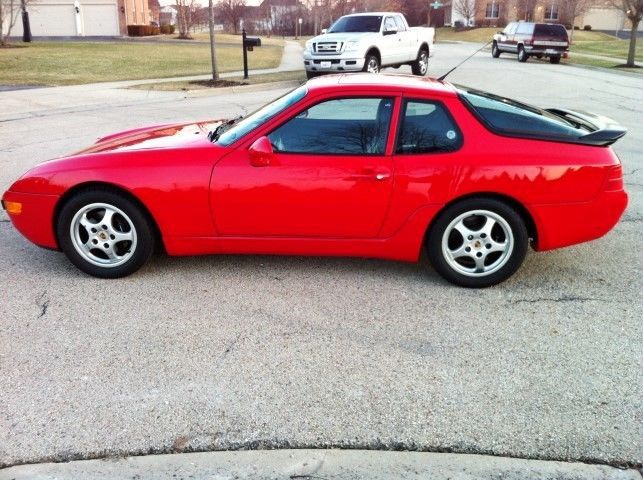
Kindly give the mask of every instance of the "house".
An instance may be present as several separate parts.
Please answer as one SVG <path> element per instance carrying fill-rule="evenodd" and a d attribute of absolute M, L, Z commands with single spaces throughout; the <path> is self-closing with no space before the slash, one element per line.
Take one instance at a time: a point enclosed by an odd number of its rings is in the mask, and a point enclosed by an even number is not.
<path fill-rule="evenodd" d="M 622 11 L 610 5 L 610 1 L 602 0 L 596 0 L 590 9 L 583 15 L 572 18 L 568 2 L 564 0 L 452 0 L 444 3 L 444 8 L 449 9 L 445 16 L 445 25 L 452 25 L 488 27 L 501 27 L 512 21 L 530 21 L 550 23 L 561 23 L 567 25 L 569 29 L 573 24 L 581 28 L 588 24 L 594 30 L 601 30 L 610 31 L 628 29 L 628 21 Z M 643 29 L 643 22 L 639 28 Z"/>
<path fill-rule="evenodd" d="M 151 18 L 148 4 L 148 0 L 38 0 L 28 4 L 28 9 L 31 32 L 33 36 L 52 37 L 97 36 L 114 36 L 127 35 L 127 24 L 149 24 Z M 22 37 L 22 23 L 19 18 L 12 29 L 11 36 Z"/>
<path fill-rule="evenodd" d="M 287 34 L 293 35 L 295 31 L 295 25 L 303 9 L 303 7 L 298 0 L 264 0 L 259 7 L 263 15 L 263 20 L 257 23 L 258 29 L 267 32 L 284 35 Z"/>

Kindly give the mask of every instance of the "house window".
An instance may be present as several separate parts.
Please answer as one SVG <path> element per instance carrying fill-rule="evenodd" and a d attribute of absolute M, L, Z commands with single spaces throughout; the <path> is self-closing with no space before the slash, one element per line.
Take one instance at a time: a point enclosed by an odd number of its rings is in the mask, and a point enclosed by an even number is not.
<path fill-rule="evenodd" d="M 492 3 L 487 3 L 486 6 L 485 18 L 490 19 L 495 19 L 499 18 L 499 4 L 496 2 L 490 2 Z"/>
<path fill-rule="evenodd" d="M 545 7 L 545 20 L 558 20 L 559 18 L 559 12 L 558 5 L 554 4 L 552 4 Z"/>

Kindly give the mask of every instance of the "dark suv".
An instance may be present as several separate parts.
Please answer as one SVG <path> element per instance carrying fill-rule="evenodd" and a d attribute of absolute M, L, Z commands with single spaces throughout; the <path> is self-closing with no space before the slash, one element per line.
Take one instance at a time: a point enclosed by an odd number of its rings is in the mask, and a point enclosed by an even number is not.
<path fill-rule="evenodd" d="M 569 40 L 566 28 L 562 25 L 558 24 L 522 22 L 512 22 L 507 25 L 504 30 L 493 35 L 492 56 L 497 59 L 502 52 L 517 53 L 519 62 L 526 62 L 530 55 L 538 58 L 547 57 L 553 65 L 560 62 L 561 57 L 566 57 L 569 49 Z"/>

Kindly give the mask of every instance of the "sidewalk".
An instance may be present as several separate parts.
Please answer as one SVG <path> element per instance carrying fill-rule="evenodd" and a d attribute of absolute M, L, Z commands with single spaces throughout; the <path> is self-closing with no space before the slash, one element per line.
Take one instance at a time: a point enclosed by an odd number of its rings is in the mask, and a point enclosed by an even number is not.
<path fill-rule="evenodd" d="M 186 92 L 179 92 L 151 91 L 127 89 L 134 85 L 172 81 L 181 81 L 204 80 L 211 78 L 211 73 L 202 75 L 134 80 L 65 86 L 36 88 L 25 90 L 0 91 L 0 102 L 2 109 L 0 116 L 0 122 L 14 119 L 41 116 L 44 112 L 53 110 L 70 111 L 80 107 L 98 107 L 102 105 L 113 105 L 121 102 L 125 105 L 149 102 L 159 99 L 170 99 L 186 97 Z M 301 53 L 303 49 L 299 43 L 294 41 L 286 41 L 280 64 L 277 68 L 251 70 L 249 75 L 254 75 L 290 71 L 303 70 L 303 65 Z M 243 75 L 243 70 L 219 74 L 222 79 Z M 120 88 L 118 92 L 113 91 Z"/>
<path fill-rule="evenodd" d="M 133 478 L 138 480 L 231 478 L 238 479 L 351 479 L 388 480 L 398 479 L 463 480 L 556 480 L 641 480 L 641 474 L 635 470 L 622 470 L 608 466 L 508 458 L 478 455 L 408 452 L 345 450 L 259 450 L 255 451 L 231 451 L 145 456 L 16 466 L 0 471 L 0 480 L 69 480 L 83 478 L 98 480 Z"/>

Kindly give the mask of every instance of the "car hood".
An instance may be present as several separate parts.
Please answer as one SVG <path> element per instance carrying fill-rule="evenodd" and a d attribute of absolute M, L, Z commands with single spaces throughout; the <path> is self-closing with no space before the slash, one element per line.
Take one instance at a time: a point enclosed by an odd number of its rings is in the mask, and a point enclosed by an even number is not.
<path fill-rule="evenodd" d="M 172 124 L 159 125 L 133 129 L 102 137 L 93 145 L 76 153 L 75 155 L 123 151 L 128 151 L 193 147 L 210 142 L 207 137 L 208 132 L 214 129 L 226 120 L 212 120 L 203 122 L 194 123 Z"/>
<path fill-rule="evenodd" d="M 335 42 L 360 41 L 371 37 L 375 37 L 379 35 L 379 33 L 371 32 L 346 32 L 344 33 L 331 33 L 320 35 L 315 37 L 310 41 L 315 42 L 323 42 L 328 41 Z"/>

